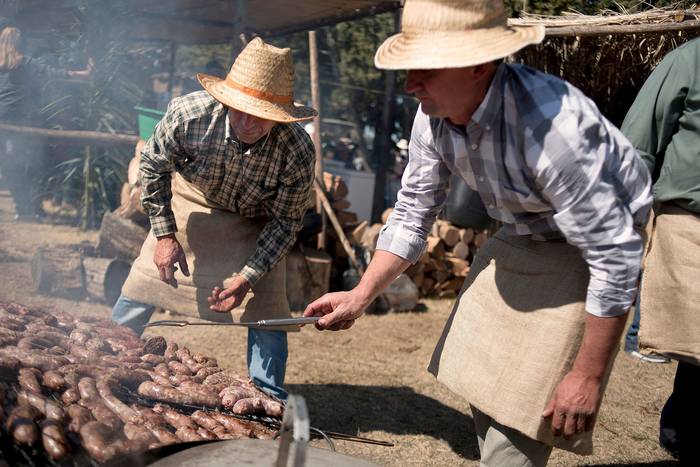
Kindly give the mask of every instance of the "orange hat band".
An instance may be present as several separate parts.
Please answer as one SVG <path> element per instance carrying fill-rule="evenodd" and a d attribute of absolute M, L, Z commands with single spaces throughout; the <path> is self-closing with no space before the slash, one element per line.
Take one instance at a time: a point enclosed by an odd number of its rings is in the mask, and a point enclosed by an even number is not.
<path fill-rule="evenodd" d="M 289 95 L 279 95 L 268 93 L 252 88 L 248 87 L 236 82 L 227 75 L 225 81 L 228 86 L 252 97 L 258 98 L 272 103 L 281 104 L 293 104 L 293 96 Z"/>

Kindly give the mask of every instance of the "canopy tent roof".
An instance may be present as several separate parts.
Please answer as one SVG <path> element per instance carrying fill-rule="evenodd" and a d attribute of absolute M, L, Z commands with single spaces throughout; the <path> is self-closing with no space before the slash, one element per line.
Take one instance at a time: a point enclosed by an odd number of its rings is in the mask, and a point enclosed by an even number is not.
<path fill-rule="evenodd" d="M 402 5 L 400 0 L 163 0 L 152 1 L 138 0 L 114 0 L 108 3 L 88 2 L 86 11 L 80 9 L 76 0 L 7 0 L 0 3 L 0 16 L 9 17 L 25 31 L 35 35 L 43 35 L 50 31 L 69 31 L 75 24 L 76 17 L 83 16 L 99 18 L 99 22 L 109 21 L 111 26 L 118 24 L 121 36 L 131 41 L 171 41 L 181 43 L 220 43 L 231 42 L 237 33 L 243 32 L 250 35 L 273 36 L 311 29 L 331 24 L 398 9 Z M 107 7 L 111 12 L 105 14 Z"/>

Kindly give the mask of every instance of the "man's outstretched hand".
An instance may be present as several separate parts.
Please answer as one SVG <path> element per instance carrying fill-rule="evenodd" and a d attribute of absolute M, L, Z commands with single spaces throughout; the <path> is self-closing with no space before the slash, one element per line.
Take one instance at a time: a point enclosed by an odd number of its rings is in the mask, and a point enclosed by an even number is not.
<path fill-rule="evenodd" d="M 239 306 L 243 301 L 251 286 L 250 282 L 242 276 L 238 275 L 233 277 L 231 285 L 225 289 L 218 287 L 214 288 L 208 300 L 211 310 L 220 313 L 226 313 Z"/>
<path fill-rule="evenodd" d="M 354 324 L 355 320 L 361 316 L 366 308 L 369 304 L 364 300 L 354 291 L 342 292 L 329 293 L 325 295 L 308 305 L 304 313 L 304 317 L 320 316 L 321 318 L 315 325 L 318 330 L 330 330 L 335 331 L 348 329 Z"/>
<path fill-rule="evenodd" d="M 176 264 L 179 264 L 182 273 L 186 276 L 190 275 L 188 265 L 183 248 L 173 234 L 169 234 L 158 238 L 154 255 L 154 262 L 158 270 L 161 281 L 165 282 L 174 287 L 178 287 L 174 274 L 177 269 Z"/>

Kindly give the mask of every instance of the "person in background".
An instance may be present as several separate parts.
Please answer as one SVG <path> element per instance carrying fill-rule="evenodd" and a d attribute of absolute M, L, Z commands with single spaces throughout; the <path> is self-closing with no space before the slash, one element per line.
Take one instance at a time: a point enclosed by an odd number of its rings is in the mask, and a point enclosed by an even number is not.
<path fill-rule="evenodd" d="M 700 290 L 697 283 L 700 276 L 700 82 L 697 77 L 700 66 L 700 39 L 694 39 L 667 54 L 651 74 L 639 92 L 622 125 L 622 131 L 638 150 L 652 175 L 655 214 L 650 246 L 642 279 L 640 302 L 641 318 L 639 323 L 641 351 L 662 354 L 678 362 L 672 393 L 663 408 L 660 419 L 660 444 L 685 465 L 697 465 L 700 460 Z"/>
<path fill-rule="evenodd" d="M 151 230 L 112 310 L 112 319 L 141 333 L 157 307 L 214 321 L 232 322 L 231 310 L 240 306 L 243 310 L 242 321 L 256 321 L 268 318 L 287 318 L 291 316 L 286 295 L 284 259 L 297 239 L 312 190 L 316 154 L 311 139 L 298 122 L 312 119 L 317 114 L 314 109 L 295 104 L 293 99 L 294 73 L 291 49 L 276 48 L 255 37 L 240 53 L 226 77 L 198 73 L 197 78 L 204 89 L 172 100 L 166 113 L 142 152 L 140 167 L 143 205 L 150 218 Z M 249 377 L 262 389 L 282 399 L 287 397 L 283 387 L 288 352 L 286 328 L 270 329 L 249 328 L 248 332 L 247 357 Z"/>
<path fill-rule="evenodd" d="M 7 25 L 0 30 L 0 122 L 14 125 L 33 126 L 42 126 L 37 121 L 36 114 L 41 104 L 42 87 L 53 80 L 86 79 L 92 74 L 93 61 L 89 58 L 86 69 L 72 71 L 50 66 L 24 53 L 22 35 L 18 28 Z M 0 135 L 0 167 L 3 177 L 14 199 L 17 219 L 31 218 L 42 213 L 39 183 L 49 168 L 46 153 L 46 145 L 41 138 L 24 136 L 14 133 L 5 132 Z"/>
<path fill-rule="evenodd" d="M 566 81 L 527 67 L 503 63 L 503 58 L 544 38 L 542 26 L 508 26 L 502 1 L 406 0 L 402 18 L 402 32 L 387 39 L 378 49 L 374 63 L 381 69 L 408 69 L 405 88 L 420 100 L 409 144 L 409 158 L 396 205 L 381 233 L 372 259 L 358 286 L 349 291 L 327 294 L 306 307 L 305 316 L 319 316 L 318 329 L 347 330 L 377 296 L 426 250 L 426 238 L 446 198 L 451 173 L 460 176 L 482 199 L 490 215 L 504 225 L 479 251 L 428 367 L 438 380 L 470 402 L 483 466 L 545 466 L 554 445 L 583 455 L 592 452 L 592 432 L 629 310 L 636 294 L 643 249 L 642 232 L 652 205 L 650 175 L 632 145 L 616 127 L 605 119 L 592 101 Z"/>

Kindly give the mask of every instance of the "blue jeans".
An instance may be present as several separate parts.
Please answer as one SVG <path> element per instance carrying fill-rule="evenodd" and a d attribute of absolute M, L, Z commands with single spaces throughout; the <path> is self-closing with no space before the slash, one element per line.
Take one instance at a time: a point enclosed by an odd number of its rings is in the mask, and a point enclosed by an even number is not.
<path fill-rule="evenodd" d="M 248 372 L 250 377 L 257 386 L 269 393 L 286 401 L 287 393 L 282 387 L 284 381 L 288 354 L 287 333 L 283 331 L 268 331 L 250 328 L 248 332 L 247 358 Z M 114 306 L 112 312 L 112 320 L 122 325 L 129 327 L 139 334 L 143 333 L 144 327 L 150 319 L 155 309 L 155 306 L 132 300 L 122 294 Z"/>
<path fill-rule="evenodd" d="M 637 351 L 639 347 L 638 342 L 638 337 L 640 322 L 640 301 L 638 296 L 637 298 L 632 322 L 627 330 L 625 338 L 625 352 L 630 352 Z"/>

